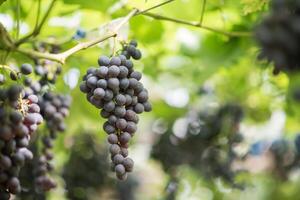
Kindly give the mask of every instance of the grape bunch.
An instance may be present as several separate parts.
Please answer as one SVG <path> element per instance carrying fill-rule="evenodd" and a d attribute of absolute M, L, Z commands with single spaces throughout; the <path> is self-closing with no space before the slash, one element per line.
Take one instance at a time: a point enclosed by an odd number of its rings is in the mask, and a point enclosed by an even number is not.
<path fill-rule="evenodd" d="M 38 125 L 42 123 L 43 119 L 40 113 L 40 109 L 38 105 L 38 97 L 34 95 L 27 95 L 21 86 L 17 85 L 13 85 L 7 88 L 0 89 L 0 151 L 1 149 L 0 158 L 0 199 L 10 199 L 10 194 L 18 194 L 21 190 L 21 186 L 18 178 L 21 167 L 26 163 L 24 162 L 32 159 L 33 155 L 27 148 L 32 133 L 36 131 Z"/>
<path fill-rule="evenodd" d="M 142 55 L 140 50 L 138 49 L 137 48 L 137 42 L 135 40 L 131 40 L 129 44 L 125 44 L 124 46 L 121 54 L 125 56 L 128 59 L 132 58 L 136 60 L 137 60 L 141 59 Z"/>
<path fill-rule="evenodd" d="M 65 117 L 69 115 L 69 109 L 71 102 L 70 96 L 66 95 L 57 94 L 53 92 L 49 91 L 48 87 L 49 83 L 55 83 L 57 76 L 61 71 L 61 67 L 45 60 L 44 61 L 38 60 L 35 62 L 44 65 L 35 65 L 35 74 L 39 77 L 38 81 L 34 81 L 27 77 L 24 79 L 24 83 L 27 87 L 25 89 L 27 94 L 35 94 L 38 96 L 41 115 L 44 117 L 48 131 L 41 137 L 43 146 L 42 151 L 38 156 L 37 160 L 37 164 L 35 166 L 35 178 L 36 188 L 42 191 L 48 191 L 56 187 L 56 183 L 48 174 L 52 171 L 54 167 L 51 163 L 53 156 L 51 150 L 53 146 L 54 139 L 56 138 L 57 133 L 65 131 L 66 126 L 64 121 Z"/>
<path fill-rule="evenodd" d="M 112 170 L 115 171 L 118 179 L 123 180 L 127 179 L 127 172 L 132 172 L 134 163 L 132 159 L 128 157 L 128 143 L 133 136 L 137 129 L 137 124 L 139 120 L 138 114 L 151 111 L 151 105 L 148 100 L 148 92 L 140 81 L 142 77 L 141 73 L 133 70 L 133 63 L 129 58 L 140 59 L 141 55 L 140 51 L 136 49 L 137 45 L 136 41 L 132 41 L 123 47 L 122 55 L 110 57 L 105 56 L 101 56 L 98 60 L 99 67 L 92 67 L 87 70 L 87 74 L 83 77 L 83 81 L 80 85 L 80 90 L 85 93 L 88 101 L 97 108 L 101 109 L 100 116 L 108 120 L 103 125 L 103 129 L 108 135 L 108 141 L 110 144 L 110 149 L 112 164 Z"/>
<path fill-rule="evenodd" d="M 237 143 L 242 142 L 243 138 L 239 131 L 239 126 L 243 117 L 243 110 L 239 105 L 231 104 L 226 104 L 218 108 L 208 109 L 206 106 L 203 110 L 196 107 L 192 108 L 183 118 L 181 117 L 177 120 L 162 135 L 159 131 L 157 143 L 152 148 L 151 157 L 161 163 L 164 170 L 171 176 L 177 171 L 178 167 L 184 165 L 190 167 L 210 181 L 219 176 L 224 181 L 234 187 L 240 188 L 242 186 L 234 180 L 237 173 L 233 171 L 231 166 L 234 159 L 238 158 L 233 149 Z M 180 124 L 182 133 L 184 130 L 183 137 L 177 137 L 175 128 L 178 121 L 184 119 L 184 124 Z M 226 143 L 221 141 L 226 139 Z"/>
<path fill-rule="evenodd" d="M 273 73 L 277 74 L 281 71 L 299 71 L 300 67 L 300 56 L 299 58 L 300 48 L 299 44 L 300 40 L 300 31 L 299 27 L 300 19 L 300 0 L 272 0 L 271 12 L 261 23 L 257 28 L 255 36 L 258 42 L 262 49 L 259 57 L 267 60 L 274 63 L 274 69 Z"/>
<path fill-rule="evenodd" d="M 53 165 L 49 162 L 53 159 L 53 155 L 51 151 L 53 147 L 53 140 L 56 138 L 57 132 L 61 132 L 65 131 L 66 126 L 64 122 L 65 117 L 67 117 L 69 113 L 69 109 L 71 102 L 70 96 L 59 95 L 61 94 L 56 94 L 49 92 L 40 97 L 40 101 L 41 113 L 44 117 L 46 122 L 47 127 L 49 130 L 50 135 L 45 135 L 42 139 L 43 146 L 42 153 L 38 160 L 38 163 L 36 175 L 36 184 L 40 189 L 44 191 L 48 191 L 56 187 L 56 183 L 52 178 L 47 175 L 47 173 L 53 171 Z"/>

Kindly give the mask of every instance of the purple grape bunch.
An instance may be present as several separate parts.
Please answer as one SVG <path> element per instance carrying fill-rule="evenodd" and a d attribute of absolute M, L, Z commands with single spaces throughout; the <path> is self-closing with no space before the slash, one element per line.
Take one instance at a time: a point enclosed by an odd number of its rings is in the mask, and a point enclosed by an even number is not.
<path fill-rule="evenodd" d="M 137 41 L 132 41 L 124 46 L 121 55 L 110 57 L 104 56 L 100 56 L 98 60 L 99 67 L 92 67 L 87 70 L 87 74 L 83 76 L 83 80 L 80 86 L 80 90 L 85 93 L 88 101 L 97 108 L 100 109 L 100 116 L 106 119 L 106 121 L 103 125 L 103 129 L 108 135 L 107 141 L 110 145 L 109 149 L 111 156 L 112 166 L 112 170 L 115 171 L 117 178 L 121 180 L 126 180 L 128 172 L 132 172 L 134 164 L 134 161 L 128 157 L 128 148 L 130 139 L 132 138 L 137 130 L 137 124 L 139 120 L 138 114 L 151 111 L 152 109 L 151 105 L 148 100 L 148 92 L 140 81 L 142 77 L 141 73 L 134 70 L 134 65 L 130 58 L 137 59 L 141 59 L 141 52 L 137 48 Z"/>
<path fill-rule="evenodd" d="M 70 96 L 66 95 L 57 94 L 49 92 L 40 97 L 40 101 L 41 113 L 45 118 L 46 124 L 50 134 L 43 136 L 42 141 L 43 146 L 42 151 L 42 155 L 38 159 L 36 174 L 36 178 L 35 182 L 39 189 L 43 191 L 48 191 L 56 187 L 56 182 L 47 174 L 52 171 L 53 171 L 54 167 L 51 163 L 54 157 L 53 153 L 51 151 L 53 147 L 53 142 L 56 137 L 58 132 L 65 132 L 66 126 L 64 120 L 69 114 L 69 109 L 71 104 L 71 100 Z"/>
<path fill-rule="evenodd" d="M 38 105 L 38 97 L 31 94 L 30 95 L 26 94 L 21 86 L 17 85 L 13 85 L 6 88 L 0 89 L 0 165 L 0 199 L 9 199 L 11 194 L 16 194 L 21 191 L 21 187 L 19 179 L 19 175 L 20 169 L 24 166 L 25 162 L 33 158 L 32 152 L 28 150 L 29 141 L 32 134 L 37 130 L 37 126 L 43 122 L 43 118 L 40 113 L 40 108 Z"/>

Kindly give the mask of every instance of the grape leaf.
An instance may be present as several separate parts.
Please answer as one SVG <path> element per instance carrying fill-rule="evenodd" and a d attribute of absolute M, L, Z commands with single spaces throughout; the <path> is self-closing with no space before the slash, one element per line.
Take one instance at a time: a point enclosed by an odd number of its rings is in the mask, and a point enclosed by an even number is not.
<path fill-rule="evenodd" d="M 270 1 L 268 0 L 242 0 L 241 3 L 243 6 L 243 11 L 244 15 L 247 15 L 252 13 L 255 12 L 262 10 L 265 5 Z"/>

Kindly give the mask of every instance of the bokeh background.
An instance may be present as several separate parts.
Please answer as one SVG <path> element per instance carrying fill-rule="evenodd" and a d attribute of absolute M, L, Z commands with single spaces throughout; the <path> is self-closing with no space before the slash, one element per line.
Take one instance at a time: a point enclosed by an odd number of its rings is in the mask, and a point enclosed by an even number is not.
<path fill-rule="evenodd" d="M 90 66 L 96 66 L 98 56 L 111 54 L 113 41 L 109 40 L 71 56 L 63 67 L 63 74 L 58 77 L 57 84 L 53 86 L 52 90 L 72 96 L 73 101 L 67 123 L 68 129 L 57 137 L 54 147 L 55 157 L 53 161 L 56 170 L 51 174 L 58 183 L 58 187 L 49 193 L 24 192 L 18 199 L 47 199 L 51 200 L 76 199 L 92 199 L 151 200 L 176 199 L 181 200 L 246 199 L 299 199 L 300 172 L 298 166 L 297 132 L 299 131 L 299 106 L 298 75 L 281 73 L 275 77 L 272 73 L 272 64 L 257 60 L 260 49 L 252 36 L 231 37 L 197 27 L 159 20 L 141 15 L 132 18 L 120 31 L 120 39 L 128 40 L 136 39 L 144 58 L 135 62 L 135 69 L 143 73 L 142 82 L 149 91 L 153 112 L 141 114 L 137 133 L 130 145 L 129 152 L 135 163 L 135 169 L 126 182 L 118 182 L 109 168 L 109 156 L 107 152 L 106 133 L 101 129 L 104 119 L 100 119 L 99 112 L 86 99 L 79 89 L 79 84 L 83 75 Z M 157 0 L 97 0 L 93 1 L 79 0 L 58 0 L 43 28 L 36 40 L 60 44 L 61 52 L 80 42 L 103 34 L 103 26 L 111 21 L 124 16 L 133 8 L 145 9 L 162 2 Z M 252 32 L 260 21 L 269 11 L 268 0 L 211 0 L 206 2 L 203 25 L 226 31 Z M 152 11 L 162 15 L 191 22 L 200 20 L 203 0 L 177 0 Z M 20 35 L 27 35 L 35 24 L 37 0 L 20 1 Z M 17 0 L 8 0 L 0 6 L 0 21 L 13 36 L 14 34 L 16 6 Z M 29 58 L 17 53 L 11 53 L 8 64 L 17 66 L 25 62 L 33 63 Z M 26 183 L 30 188 L 30 165 L 23 173 Z M 50 0 L 42 0 L 42 13 L 46 10 Z M 24 46 L 30 47 L 35 41 Z M 44 134 L 41 129 L 38 134 Z"/>

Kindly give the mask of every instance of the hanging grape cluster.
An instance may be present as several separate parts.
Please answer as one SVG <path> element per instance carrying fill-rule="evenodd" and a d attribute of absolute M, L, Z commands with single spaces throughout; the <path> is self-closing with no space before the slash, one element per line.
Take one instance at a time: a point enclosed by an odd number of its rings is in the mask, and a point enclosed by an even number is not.
<path fill-rule="evenodd" d="M 61 132 L 65 131 L 66 126 L 64 122 L 65 117 L 67 117 L 69 113 L 69 109 L 71 102 L 71 97 L 53 93 L 49 92 L 40 97 L 41 101 L 40 100 L 41 113 L 44 117 L 46 122 L 47 127 L 49 131 L 49 135 L 45 135 L 42 139 L 43 147 L 42 151 L 43 155 L 39 157 L 38 163 L 36 183 L 38 187 L 44 191 L 50 190 L 56 187 L 55 181 L 48 176 L 47 177 L 47 172 L 53 171 L 53 166 L 50 162 L 53 158 L 53 153 L 50 151 L 53 147 L 53 140 L 57 137 L 57 132 Z"/>
<path fill-rule="evenodd" d="M 256 30 L 256 38 L 262 49 L 261 50 L 260 58 L 266 59 L 269 61 L 274 63 L 274 74 L 277 74 L 281 71 L 292 71 L 299 70 L 300 66 L 300 45 L 299 47 L 300 39 L 300 31 L 299 27 L 300 19 L 300 0 L 273 0 L 272 2 L 270 15 L 263 20 Z"/>
<path fill-rule="evenodd" d="M 21 72 L 26 74 L 26 73 L 34 71 L 38 78 L 37 80 L 33 80 L 27 77 L 23 80 L 25 87 L 26 94 L 32 94 L 37 96 L 38 100 L 38 105 L 40 109 L 40 112 L 44 119 L 45 120 L 48 131 L 45 131 L 43 136 L 39 137 L 42 141 L 41 155 L 40 153 L 37 158 L 38 162 L 35 166 L 35 180 L 37 188 L 43 191 L 47 191 L 55 187 L 56 187 L 56 183 L 48 174 L 53 170 L 53 166 L 50 161 L 54 158 L 51 150 L 53 146 L 53 142 L 56 137 L 57 133 L 65 131 L 66 126 L 64 122 L 65 117 L 67 117 L 69 113 L 69 108 L 71 103 L 71 99 L 69 95 L 65 95 L 57 94 L 53 92 L 49 91 L 49 85 L 55 83 L 58 76 L 62 70 L 60 65 L 51 61 L 47 60 L 35 60 L 36 65 L 35 65 L 34 69 L 28 70 L 28 65 L 22 65 Z M 51 53 L 57 52 L 58 48 L 56 46 L 52 46 L 48 47 L 44 45 L 40 45 L 38 50 L 44 52 L 48 49 Z"/>
<path fill-rule="evenodd" d="M 134 135 L 137 129 L 137 124 L 139 120 L 138 114 L 151 111 L 151 105 L 148 100 L 148 92 L 140 81 L 142 77 L 141 73 L 133 69 L 133 63 L 129 58 L 140 59 L 141 57 L 141 52 L 137 49 L 137 45 L 136 41 L 131 41 L 128 45 L 124 45 L 122 54 L 118 56 L 114 56 L 110 58 L 106 56 L 101 56 L 98 61 L 99 67 L 97 68 L 89 68 L 86 75 L 83 77 L 83 81 L 80 85 L 80 90 L 84 93 L 86 93 L 87 100 L 96 107 L 101 110 L 100 115 L 107 120 L 103 126 L 104 131 L 108 134 L 108 141 L 110 144 L 110 149 L 112 164 L 112 170 L 116 172 L 117 177 L 121 180 L 125 180 L 127 176 L 127 172 L 132 172 L 134 163 L 132 159 L 128 157 L 128 144 L 130 140 Z"/>
<path fill-rule="evenodd" d="M 27 148 L 32 133 L 36 131 L 38 125 L 42 123 L 43 118 L 40 114 L 40 108 L 38 105 L 38 97 L 34 95 L 30 95 L 26 94 L 21 86 L 17 85 L 13 85 L 6 88 L 0 89 L 0 147 L 1 151 L 0 158 L 0 199 L 9 199 L 10 193 L 15 194 L 19 193 L 21 190 L 20 182 L 18 178 L 21 167 L 26 163 L 24 162 L 32 159 L 32 153 Z"/>
<path fill-rule="evenodd" d="M 239 132 L 239 125 L 243 116 L 243 112 L 240 106 L 232 104 L 227 104 L 215 110 L 196 111 L 196 109 L 193 109 L 184 117 L 185 125 L 183 125 L 186 129 L 182 137 L 178 137 L 172 132 L 172 128 L 168 129 L 166 133 L 160 134 L 157 143 L 153 146 L 151 154 L 152 158 L 161 162 L 164 169 L 167 172 L 173 177 L 178 166 L 184 165 L 188 165 L 197 171 L 202 175 L 209 180 L 219 177 L 234 187 L 240 187 L 240 185 L 234 181 L 235 174 L 230 167 L 233 160 L 236 156 L 232 148 L 233 145 L 242 142 L 242 137 Z M 221 143 L 222 140 L 226 140 L 226 143 Z"/>

